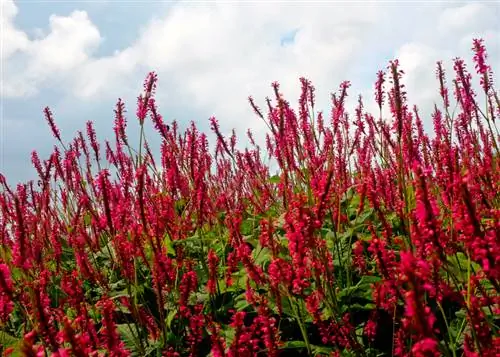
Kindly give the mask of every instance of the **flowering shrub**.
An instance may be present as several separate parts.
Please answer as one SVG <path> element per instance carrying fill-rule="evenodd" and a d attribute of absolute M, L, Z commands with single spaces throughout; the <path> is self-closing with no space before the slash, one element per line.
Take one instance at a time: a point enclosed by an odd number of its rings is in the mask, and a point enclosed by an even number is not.
<path fill-rule="evenodd" d="M 269 127 L 265 150 L 257 145 L 249 131 L 250 148 L 237 151 L 235 134 L 225 139 L 215 118 L 210 121 L 218 143 L 211 154 L 206 135 L 198 131 L 193 122 L 183 134 L 175 122 L 168 126 L 158 112 L 154 96 L 158 77 L 153 72 L 146 77 L 144 94 L 139 95 L 136 114 L 142 129 L 137 152 L 128 142 L 124 104 L 120 99 L 115 107 L 114 140 L 100 146 L 92 122 L 69 143 L 64 143 L 48 108 L 43 112 L 58 143 L 49 159 L 42 161 L 34 151 L 31 158 L 40 180 L 11 187 L 0 174 L 0 351 L 5 355 L 50 356 L 264 356 L 293 355 L 342 356 L 498 356 L 500 352 L 500 205 L 499 134 L 495 123 L 500 116 L 500 103 L 482 41 L 474 40 L 474 60 L 486 106 L 481 106 L 472 84 L 473 77 L 461 59 L 454 60 L 455 76 L 450 94 L 441 62 L 437 64 L 437 78 L 442 104 L 433 111 L 434 135 L 426 135 L 417 107 L 409 109 L 399 63 L 394 61 L 376 76 L 375 99 L 381 112 L 377 116 L 366 112 L 361 98 L 352 118 L 344 109 L 350 82 L 344 82 L 333 96 L 330 117 L 315 112 L 315 89 L 307 79 L 301 79 L 302 93 L 296 111 L 282 96 L 278 83 L 272 84 L 275 100 L 268 99 L 266 115 L 250 97 L 252 109 Z M 142 130 L 149 116 L 162 139 L 160 156 L 153 156 Z M 278 175 L 271 176 L 266 157 L 279 164 Z M 392 118 L 382 118 L 382 107 L 388 104 Z"/>

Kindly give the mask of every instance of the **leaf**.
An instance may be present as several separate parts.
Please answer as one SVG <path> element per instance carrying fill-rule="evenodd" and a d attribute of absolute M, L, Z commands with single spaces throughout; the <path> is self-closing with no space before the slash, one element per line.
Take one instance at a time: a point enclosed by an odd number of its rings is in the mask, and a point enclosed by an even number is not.
<path fill-rule="evenodd" d="M 374 209 L 373 208 L 369 208 L 364 211 L 363 212 L 356 220 L 357 226 L 356 228 L 359 228 L 362 224 L 366 223 L 367 220 L 372 217 L 374 213 Z"/>
<path fill-rule="evenodd" d="M 304 341 L 288 341 L 284 343 L 282 349 L 301 349 L 306 348 L 306 345 Z"/>
<path fill-rule="evenodd" d="M 371 234 L 363 233 L 357 233 L 357 236 L 358 240 L 364 241 L 367 242 L 371 241 L 372 237 Z"/>
<path fill-rule="evenodd" d="M 176 211 L 180 216 L 183 213 L 186 206 L 186 200 L 182 198 L 179 198 L 175 203 L 175 207 Z"/>
<path fill-rule="evenodd" d="M 243 268 L 239 272 L 233 273 L 231 277 L 232 281 L 232 285 L 228 287 L 226 287 L 225 291 L 232 291 L 237 292 L 246 290 L 246 285 L 248 278 L 248 276 Z M 224 286 L 226 286 L 225 281 L 224 282 Z"/>
<path fill-rule="evenodd" d="M 326 244 L 328 249 L 330 250 L 334 249 L 335 236 L 333 232 L 334 231 L 332 231 L 328 229 L 325 235 Z"/>
<path fill-rule="evenodd" d="M 325 355 L 329 356 L 333 349 L 329 347 L 314 345 L 310 345 L 312 352 L 313 355 L 316 356 L 321 355 Z M 306 349 L 307 347 L 306 343 L 304 341 L 300 341 L 296 340 L 298 341 L 289 341 L 285 342 L 282 348 L 283 349 Z"/>
<path fill-rule="evenodd" d="M 254 257 L 256 265 L 262 266 L 266 263 L 270 262 L 272 253 L 270 249 L 266 248 L 263 248 L 254 250 L 255 257 Z M 259 247 L 260 248 L 260 244 Z"/>
<path fill-rule="evenodd" d="M 289 316 L 293 318 L 295 318 L 295 314 L 290 304 L 290 302 L 288 298 L 282 297 L 281 301 L 282 309 L 283 314 Z"/>
<path fill-rule="evenodd" d="M 175 310 L 171 310 L 168 314 L 166 320 L 166 321 L 167 326 L 170 330 L 172 322 L 174 319 L 177 313 L 177 309 L 173 309 Z"/>
<path fill-rule="evenodd" d="M 456 317 L 461 319 L 465 319 L 467 315 L 465 310 L 463 309 L 460 310 L 455 312 Z"/>
<path fill-rule="evenodd" d="M 241 300 L 235 303 L 235 307 L 237 311 L 243 311 L 247 309 L 250 305 L 246 300 Z"/>
<path fill-rule="evenodd" d="M 167 249 L 167 254 L 174 257 L 176 256 L 176 252 L 174 248 L 174 245 L 168 234 L 165 234 L 164 241 L 165 245 Z"/>
<path fill-rule="evenodd" d="M 135 329 L 135 325 L 131 324 L 130 325 L 124 324 L 117 324 L 116 327 L 118 331 L 121 336 L 121 338 L 124 343 L 126 348 L 130 351 L 137 355 L 139 352 L 138 345 L 137 347 L 136 341 L 133 334 L 132 335 L 131 329 Z"/>
<path fill-rule="evenodd" d="M 355 193 L 353 187 L 351 187 L 346 191 L 341 200 L 341 203 L 343 203 L 347 201 L 350 201 L 353 197 Z"/>
<path fill-rule="evenodd" d="M 338 295 L 339 299 L 346 298 L 350 298 L 354 297 L 363 298 L 370 301 L 372 300 L 372 292 L 371 285 L 381 280 L 381 278 L 376 276 L 370 276 L 364 275 L 366 276 L 361 277 L 360 281 L 354 286 L 343 289 Z"/>
<path fill-rule="evenodd" d="M 190 246 L 192 248 L 201 248 L 201 244 L 202 239 L 198 233 L 197 233 L 192 236 L 184 239 L 176 240 L 172 241 L 172 244 L 174 248 L 178 245 L 186 246 Z M 204 237 L 203 242 L 208 245 L 212 245 L 212 239 L 210 238 Z"/>
<path fill-rule="evenodd" d="M 242 311 L 246 309 L 250 306 L 251 306 L 246 299 L 245 294 L 246 293 L 243 293 L 236 297 L 234 306 L 237 311 Z"/>
<path fill-rule="evenodd" d="M 269 182 L 273 184 L 279 184 L 281 180 L 281 179 L 279 175 L 275 175 L 269 178 Z"/>
<path fill-rule="evenodd" d="M 22 340 L 10 335 L 6 332 L 0 330 L 0 345 L 4 348 L 15 347 L 20 344 Z"/>
<path fill-rule="evenodd" d="M 350 312 L 351 311 L 371 311 L 375 309 L 376 309 L 376 304 L 375 304 L 371 302 L 368 302 L 364 304 L 355 303 L 348 306 Z"/>
<path fill-rule="evenodd" d="M 86 212 L 83 217 L 84 223 L 84 225 L 88 227 L 89 226 L 91 225 L 91 216 L 89 212 Z"/>
<path fill-rule="evenodd" d="M 323 355 L 330 356 L 330 355 L 333 350 L 333 348 L 322 346 L 315 345 L 311 345 L 312 352 L 314 356 L 321 355 Z"/>
<path fill-rule="evenodd" d="M 225 341 L 227 346 L 231 346 L 234 340 L 235 336 L 235 329 L 233 328 L 228 328 L 223 330 L 225 337 Z"/>
<path fill-rule="evenodd" d="M 126 289 L 122 289 L 124 290 L 111 290 L 111 292 L 109 294 L 112 300 L 113 299 L 117 299 L 123 297 L 130 297 Z"/>
<path fill-rule="evenodd" d="M 159 353 L 154 353 L 162 350 L 161 340 L 149 340 L 150 345 L 147 347 L 145 352 L 144 357 L 151 355 L 156 355 Z"/>
<path fill-rule="evenodd" d="M 249 244 L 254 248 L 258 246 L 259 242 L 259 240 L 258 239 L 251 236 L 242 235 L 245 242 Z"/>
<path fill-rule="evenodd" d="M 371 275 L 363 275 L 357 285 L 370 284 L 376 283 L 382 280 L 381 279 L 381 278 L 377 276 Z"/>
<path fill-rule="evenodd" d="M 248 218 L 241 223 L 240 230 L 241 230 L 241 234 L 247 236 L 252 236 L 254 232 L 255 223 L 255 219 L 253 218 Z"/>
<path fill-rule="evenodd" d="M 453 272 L 452 273 L 463 278 L 467 272 L 469 262 L 467 256 L 461 252 L 457 252 L 455 256 L 449 256 L 447 257 L 449 269 Z M 478 272 L 482 270 L 481 266 L 477 263 L 471 260 L 470 263 L 471 269 L 476 272 Z"/>

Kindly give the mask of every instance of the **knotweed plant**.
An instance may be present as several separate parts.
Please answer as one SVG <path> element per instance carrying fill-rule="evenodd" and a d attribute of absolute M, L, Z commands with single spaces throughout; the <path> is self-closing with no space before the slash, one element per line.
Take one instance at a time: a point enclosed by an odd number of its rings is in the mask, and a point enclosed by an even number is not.
<path fill-rule="evenodd" d="M 475 77 L 460 58 L 453 61 L 454 77 L 448 84 L 442 63 L 437 63 L 436 80 L 442 103 L 436 104 L 431 118 L 421 118 L 418 109 L 409 107 L 401 65 L 395 60 L 377 74 L 374 97 L 380 112 L 368 114 L 361 98 L 352 116 L 345 109 L 350 82 L 343 82 L 331 98 L 332 109 L 327 116 L 315 109 L 315 89 L 307 79 L 300 79 L 301 95 L 296 110 L 284 97 L 277 82 L 272 84 L 274 99 L 266 99 L 264 111 L 249 97 L 254 112 L 269 126 L 264 149 L 258 145 L 249 130 L 249 146 L 243 150 L 236 149 L 236 135 L 225 138 L 215 117 L 209 120 L 217 142 L 212 153 L 207 137 L 192 124 L 183 132 L 175 121 L 167 125 L 158 110 L 155 98 L 157 74 L 149 73 L 137 102 L 136 118 L 141 126 L 139 147 L 133 148 L 126 133 L 127 113 L 122 99 L 116 103 L 113 140 L 99 142 L 92 122 L 70 142 L 63 141 L 50 108 L 43 111 L 57 144 L 46 161 L 33 152 L 32 159 L 39 180 L 13 186 L 0 174 L 0 351 L 5 356 L 307 356 L 500 356 L 500 203 L 499 134 L 500 102 L 482 40 L 473 40 Z M 150 120 L 161 139 L 161 153 L 153 154 L 143 131 Z M 425 133 L 422 122 L 432 119 L 433 133 Z M 272 175 L 266 160 L 277 162 L 278 174 Z M 383 108 L 389 108 L 390 117 L 382 116 Z"/>

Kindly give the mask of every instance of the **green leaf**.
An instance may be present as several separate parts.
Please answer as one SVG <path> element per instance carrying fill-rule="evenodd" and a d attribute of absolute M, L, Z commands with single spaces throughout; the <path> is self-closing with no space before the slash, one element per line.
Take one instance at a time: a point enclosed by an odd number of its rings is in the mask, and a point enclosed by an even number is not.
<path fill-rule="evenodd" d="M 182 198 L 180 199 L 178 199 L 175 203 L 175 208 L 178 214 L 181 215 L 183 213 L 186 206 L 186 200 Z"/>
<path fill-rule="evenodd" d="M 456 312 L 455 313 L 456 317 L 461 319 L 465 319 L 467 315 L 465 309 L 462 309 Z"/>
<path fill-rule="evenodd" d="M 328 229 L 325 235 L 326 244 L 328 249 L 330 250 L 334 249 L 335 236 L 333 232 L 334 231 L 332 231 Z"/>
<path fill-rule="evenodd" d="M 369 302 L 368 302 L 364 304 L 355 303 L 348 306 L 350 312 L 351 311 L 371 311 L 375 309 L 376 309 L 376 304 Z"/>
<path fill-rule="evenodd" d="M 254 250 L 254 255 L 255 263 L 260 266 L 262 266 L 266 263 L 268 263 L 271 261 L 271 257 L 272 253 L 270 249 L 266 248 L 263 248 Z M 260 244 L 259 247 L 260 248 Z"/>
<path fill-rule="evenodd" d="M 273 184 L 279 184 L 281 180 L 281 179 L 279 175 L 275 175 L 269 178 L 269 182 Z"/>
<path fill-rule="evenodd" d="M 353 187 L 351 187 L 346 191 L 341 200 L 341 203 L 352 200 L 353 197 L 355 193 Z"/>
<path fill-rule="evenodd" d="M 328 347 L 315 345 L 310 345 L 312 352 L 313 356 L 322 356 L 324 355 L 329 356 L 333 349 Z M 303 341 L 286 341 L 283 346 L 282 349 L 306 349 L 307 347 L 306 343 Z"/>
<path fill-rule="evenodd" d="M 362 276 L 358 284 L 356 285 L 371 284 L 381 281 L 381 278 L 377 276 L 371 275 L 365 275 L 363 276 Z"/>
<path fill-rule="evenodd" d="M 174 257 L 176 256 L 176 252 L 174 246 L 174 245 L 168 234 L 165 234 L 164 241 L 165 245 L 167 249 L 167 254 Z"/>
<path fill-rule="evenodd" d="M 109 294 L 112 300 L 113 299 L 117 299 L 123 297 L 130 297 L 126 289 L 122 289 L 124 290 L 111 290 Z"/>
<path fill-rule="evenodd" d="M 229 346 L 233 343 L 235 336 L 235 329 L 233 328 L 228 328 L 223 331 L 224 332 L 226 345 Z"/>
<path fill-rule="evenodd" d="M 323 346 L 311 345 L 312 352 L 314 356 L 323 355 L 330 356 L 330 355 L 333 350 L 333 348 Z"/>
<path fill-rule="evenodd" d="M 246 309 L 250 306 L 251 306 L 246 299 L 245 294 L 246 293 L 243 293 L 236 297 L 235 301 L 236 301 L 234 306 L 237 311 L 242 311 Z"/>
<path fill-rule="evenodd" d="M 125 324 L 118 324 L 116 327 L 118 331 L 121 336 L 121 338 L 124 343 L 126 348 L 130 351 L 137 355 L 138 352 L 139 354 L 139 349 L 136 343 L 136 341 L 133 334 L 132 335 L 131 329 L 136 330 L 134 323 L 129 325 Z"/>
<path fill-rule="evenodd" d="M 236 292 L 241 291 L 245 291 L 246 289 L 246 285 L 248 278 L 248 276 L 243 268 L 240 271 L 233 274 L 232 275 L 231 280 L 232 278 L 232 285 L 228 287 L 226 287 L 226 291 L 232 291 Z M 225 283 L 224 281 L 224 285 L 225 287 Z"/>
<path fill-rule="evenodd" d="M 281 301 L 282 309 L 283 314 L 291 317 L 295 319 L 295 314 L 290 304 L 290 302 L 288 298 L 284 297 L 283 296 Z"/>
<path fill-rule="evenodd" d="M 91 225 L 91 214 L 88 212 L 86 212 L 83 217 L 84 221 L 84 225 L 88 227 L 89 226 Z"/>
<path fill-rule="evenodd" d="M 306 348 L 306 345 L 304 341 L 286 341 L 283 345 L 282 349 L 301 349 Z"/>
<path fill-rule="evenodd" d="M 174 309 L 169 312 L 166 319 L 166 324 L 169 329 L 171 328 L 172 321 L 173 321 L 177 313 L 177 309 Z"/>
<path fill-rule="evenodd" d="M 374 209 L 372 208 L 368 208 L 370 209 L 366 209 L 360 216 L 359 215 L 356 221 L 358 225 L 357 229 L 358 227 L 359 229 L 359 225 L 366 223 L 367 220 L 372 217 L 374 213 Z"/>
<path fill-rule="evenodd" d="M 159 340 L 149 340 L 150 345 L 147 347 L 145 352 L 144 357 L 146 357 L 152 355 L 154 356 L 159 354 L 159 351 L 163 350 L 162 349 L 162 342 Z"/>
<path fill-rule="evenodd" d="M 247 218 L 249 219 L 245 219 L 241 224 L 240 229 L 242 234 L 246 236 L 252 236 L 254 232 L 254 227 L 256 226 L 254 218 Z"/>
<path fill-rule="evenodd" d="M 15 348 L 19 346 L 22 340 L 13 336 L 12 336 L 6 332 L 0 330 L 0 346 L 4 348 L 8 348 L 11 347 Z"/>
<path fill-rule="evenodd" d="M 381 278 L 376 276 L 363 276 L 358 283 L 354 286 L 343 289 L 338 295 L 339 299 L 355 297 L 362 298 L 369 300 L 372 300 L 372 293 L 371 284 L 375 283 L 381 280 Z"/>

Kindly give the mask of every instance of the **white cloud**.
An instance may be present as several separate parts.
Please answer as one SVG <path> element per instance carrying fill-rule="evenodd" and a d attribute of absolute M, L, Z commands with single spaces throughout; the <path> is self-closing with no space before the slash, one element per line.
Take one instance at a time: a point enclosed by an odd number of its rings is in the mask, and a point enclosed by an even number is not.
<path fill-rule="evenodd" d="M 4 47 L 4 58 L 24 54 L 25 72 L 6 77 L 5 95 L 30 95 L 49 83 L 63 81 L 70 95 L 91 100 L 109 96 L 115 97 L 138 89 L 146 72 L 150 70 L 158 70 L 160 81 L 159 97 L 169 102 L 188 106 L 199 113 L 216 114 L 225 128 L 264 128 L 263 123 L 246 121 L 253 117 L 245 99 L 251 94 L 263 105 L 265 96 L 271 95 L 270 82 L 279 80 L 287 98 L 298 98 L 300 75 L 309 78 L 317 88 L 318 108 L 329 110 L 329 92 L 336 90 L 341 80 L 351 79 L 354 85 L 350 98 L 355 99 L 358 91 L 364 93 L 369 108 L 372 104 L 372 82 L 358 82 L 355 66 L 373 67 L 373 81 L 377 70 L 386 66 L 387 62 L 376 62 L 388 54 L 400 58 L 411 103 L 420 104 L 423 100 L 430 107 L 436 91 L 434 72 L 435 62 L 440 59 L 447 61 L 456 56 L 469 56 L 470 37 L 485 36 L 489 45 L 495 45 L 500 33 L 491 6 L 475 3 L 454 5 L 449 3 L 420 8 L 416 12 L 409 6 L 394 7 L 376 3 L 347 5 L 333 4 L 302 5 L 277 3 L 241 4 L 235 3 L 196 5 L 179 2 L 173 5 L 166 15 L 159 14 L 144 26 L 135 42 L 110 56 L 100 57 L 92 53 L 102 41 L 101 33 L 85 12 L 75 11 L 68 16 L 50 16 L 48 33 L 37 39 L 29 40 L 25 33 L 16 29 L 11 23 L 17 11 L 12 1 L 3 1 L 6 29 L 19 38 Z M 293 41 L 281 42 L 294 31 Z M 498 59 L 498 46 L 490 58 Z M 411 28 L 406 27 L 405 18 L 411 19 Z"/>
<path fill-rule="evenodd" d="M 451 59 L 452 54 L 421 43 L 407 43 L 399 48 L 395 57 L 399 59 L 401 66 L 404 72 L 404 81 L 408 95 L 410 109 L 416 104 L 422 113 L 429 115 L 435 103 L 438 104 L 439 94 L 437 90 L 437 81 L 435 74 L 436 62 L 443 59 Z"/>
<path fill-rule="evenodd" d="M 479 2 L 473 2 L 460 6 L 448 8 L 443 11 L 440 17 L 438 28 L 442 34 L 462 35 L 468 32 L 481 31 L 486 29 L 499 20 L 498 15 L 499 17 L 498 9 L 495 12 L 495 9 Z M 493 4 L 495 5 L 498 7 L 498 4 Z"/>
<path fill-rule="evenodd" d="M 72 88 L 74 94 L 80 98 L 94 98 L 104 92 L 118 88 L 124 88 L 131 85 L 131 81 L 138 81 L 138 78 L 130 78 L 130 74 L 132 74 L 138 63 L 138 57 L 133 49 L 128 49 L 116 53 L 111 57 L 106 57 L 90 60 L 83 64 L 79 69 L 79 75 L 75 76 Z M 139 83 L 133 83 L 134 86 Z"/>
<path fill-rule="evenodd" d="M 298 96 L 300 75 L 311 79 L 327 99 L 329 91 L 337 87 L 354 58 L 362 51 L 363 43 L 370 35 L 369 31 L 384 14 L 378 8 L 368 6 L 363 9 L 355 8 L 329 8 L 309 6 L 280 6 L 268 4 L 264 6 L 214 6 L 206 7 L 180 6 L 173 9 L 166 17 L 155 20 L 145 27 L 139 40 L 129 48 L 138 58 L 137 62 L 147 68 L 153 68 L 159 72 L 163 87 L 173 96 L 188 98 L 188 102 L 200 108 L 223 116 L 227 125 L 247 126 L 250 110 L 245 101 L 250 93 L 263 103 L 264 96 L 272 94 L 269 83 L 279 80 L 285 93 L 293 98 Z M 296 29 L 294 41 L 282 47 L 281 38 Z M 333 16 L 337 10 L 339 16 Z"/>
<path fill-rule="evenodd" d="M 31 63 L 29 70 L 38 76 L 42 73 L 48 73 L 60 71 L 68 71 L 73 69 L 86 63 L 93 50 L 97 48 L 101 39 L 99 31 L 92 23 L 88 17 L 87 13 L 82 11 L 74 11 L 68 17 L 52 15 L 49 20 L 50 26 L 50 31 L 45 37 L 31 42 L 27 51 L 28 55 L 34 59 Z"/>
<path fill-rule="evenodd" d="M 14 27 L 13 20 L 18 11 L 15 5 L 11 0 L 2 0 L 2 6 L 4 10 L 2 20 L 3 24 L 2 39 L 2 60 L 4 64 L 4 97 L 22 97 L 35 94 L 41 86 L 54 83 L 63 82 L 67 79 L 77 77 L 80 67 L 88 63 L 93 50 L 97 48 L 102 39 L 98 29 L 90 20 L 86 12 L 74 10 L 69 16 L 62 16 L 52 15 L 49 19 L 49 31 L 45 34 L 39 32 L 36 39 L 29 39 L 26 33 Z"/>
<path fill-rule="evenodd" d="M 25 50 L 29 42 L 25 33 L 15 28 L 13 24 L 13 20 L 17 14 L 18 10 L 12 1 L 6 0 L 0 0 L 1 14 L 0 20 L 1 22 L 2 32 L 0 35 L 2 38 L 2 50 L 0 54 L 0 61 L 11 56 L 18 51 L 22 51 Z"/>
<path fill-rule="evenodd" d="M 448 83 L 450 87 L 449 96 L 454 95 L 451 86 L 451 81 L 454 76 L 452 59 L 458 57 L 463 58 L 470 72 L 475 73 L 474 65 L 471 60 L 473 55 L 471 51 L 472 39 L 481 38 L 485 40 L 489 57 L 488 61 L 496 72 L 500 71 L 500 28 L 498 24 L 500 9 L 499 5 L 488 6 L 478 2 L 443 8 L 436 22 L 438 31 L 434 37 L 426 37 L 414 42 L 407 43 L 399 47 L 394 57 L 398 58 L 405 73 L 404 78 L 411 106 L 416 104 L 419 108 L 427 128 L 431 129 L 432 123 L 430 117 L 435 102 L 439 107 L 442 102 L 437 89 L 437 80 L 435 74 L 436 62 L 442 60 L 447 73 Z M 481 95 L 478 84 L 478 79 L 474 77 L 478 94 Z"/>

